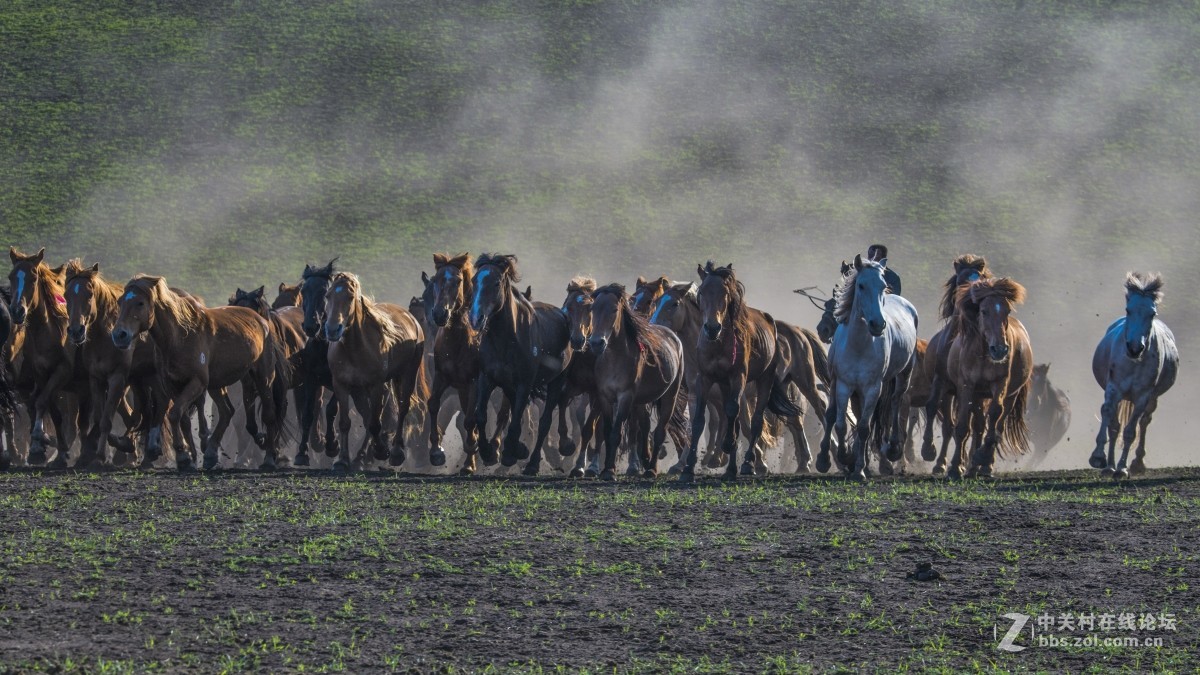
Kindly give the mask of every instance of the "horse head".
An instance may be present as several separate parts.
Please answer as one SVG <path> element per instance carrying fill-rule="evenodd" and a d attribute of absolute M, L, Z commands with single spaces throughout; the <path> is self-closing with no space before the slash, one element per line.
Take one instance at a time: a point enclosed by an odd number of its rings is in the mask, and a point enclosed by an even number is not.
<path fill-rule="evenodd" d="M 1126 315 L 1124 325 L 1124 339 L 1127 355 L 1132 359 L 1139 360 L 1149 344 L 1150 336 L 1157 313 L 1158 303 L 1162 301 L 1163 276 L 1157 273 L 1129 272 L 1125 280 L 1126 296 Z"/>
<path fill-rule="evenodd" d="M 593 304 L 592 294 L 596 289 L 597 285 L 594 279 L 583 277 L 574 277 L 567 286 L 567 294 L 562 310 L 567 317 L 570 334 L 570 342 L 573 349 L 580 352 L 585 349 L 589 337 L 591 322 L 591 311 Z"/>

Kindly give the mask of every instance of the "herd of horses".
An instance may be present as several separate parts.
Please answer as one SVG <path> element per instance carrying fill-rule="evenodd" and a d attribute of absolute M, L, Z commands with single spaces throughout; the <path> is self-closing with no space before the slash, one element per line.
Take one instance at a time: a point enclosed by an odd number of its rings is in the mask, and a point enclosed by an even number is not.
<path fill-rule="evenodd" d="M 432 468 L 446 465 L 445 431 L 456 419 L 465 458 L 460 474 L 499 463 L 536 476 L 557 413 L 557 454 L 572 475 L 615 479 L 619 452 L 628 452 L 628 473 L 656 476 L 669 436 L 679 458 L 670 471 L 691 482 L 707 434 L 705 465 L 731 478 L 763 472 L 766 452 L 786 429 L 792 433 L 799 472 L 838 470 L 864 480 L 873 460 L 881 472 L 907 471 L 915 460 L 916 424 L 925 420 L 919 455 L 948 477 L 991 476 L 997 458 L 1017 458 L 1035 446 L 1042 455 L 1062 438 L 1070 421 L 1069 399 L 1047 379 L 1047 365 L 1035 365 L 1029 335 L 1013 313 L 1027 293 L 1018 282 L 992 273 L 983 257 L 963 254 L 954 261 L 940 307 L 941 328 L 927 341 L 917 337 L 918 311 L 898 292 L 898 279 L 879 256 L 845 263 L 816 331 L 787 323 L 751 306 L 732 265 L 698 264 L 694 282 L 639 278 L 631 294 L 622 284 L 572 278 L 561 305 L 535 301 L 521 289 L 515 255 L 433 255 L 433 273 L 422 272 L 423 293 L 404 307 L 370 299 L 357 276 L 329 264 L 305 266 L 298 285 L 281 284 L 273 303 L 261 288 L 233 293 L 227 306 L 215 307 L 155 276 L 139 275 L 121 285 L 75 259 L 58 268 L 12 247 L 9 288 L 0 288 L 0 334 L 4 347 L 0 381 L 0 462 L 66 468 L 77 441 L 76 468 L 126 457 L 149 468 L 171 450 L 178 469 L 221 467 L 223 438 L 236 414 L 230 387 L 240 388 L 246 436 L 261 448 L 264 471 L 280 465 L 282 448 L 296 441 L 290 464 L 309 467 L 312 448 L 321 448 L 339 472 L 380 462 L 411 469 L 410 441 Z M 1163 286 L 1161 275 L 1130 273 L 1125 281 L 1126 316 L 1112 323 L 1096 351 L 1092 370 L 1106 394 L 1092 466 L 1118 478 L 1144 470 L 1146 431 L 1160 396 L 1174 383 L 1178 357 L 1171 331 L 1156 317 Z M 816 457 L 806 437 L 805 418 L 809 405 L 823 431 Z M 359 443 L 350 435 L 357 416 L 365 433 Z M 296 425 L 287 424 L 290 394 Z M 1124 442 L 1119 462 L 1115 452 L 1118 434 Z"/>

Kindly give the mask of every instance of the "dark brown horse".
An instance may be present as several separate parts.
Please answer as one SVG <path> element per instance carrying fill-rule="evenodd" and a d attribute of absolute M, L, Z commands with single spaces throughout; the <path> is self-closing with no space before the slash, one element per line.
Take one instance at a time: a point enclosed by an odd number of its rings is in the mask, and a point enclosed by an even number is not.
<path fill-rule="evenodd" d="M 389 388 L 398 408 L 397 419 L 402 425 L 412 405 L 424 351 L 424 335 L 418 322 L 405 308 L 385 303 L 376 303 L 363 294 L 358 277 L 346 271 L 333 274 L 325 300 L 324 334 L 330 344 L 328 354 L 334 395 L 337 399 L 340 412 L 338 420 L 341 451 L 335 470 L 350 469 L 349 434 L 351 426 L 350 405 L 352 400 L 363 415 L 376 460 L 387 458 L 392 466 L 401 466 L 405 460 L 405 441 L 402 427 L 393 437 L 390 453 L 382 433 L 382 418 Z"/>
<path fill-rule="evenodd" d="M 603 412 L 606 436 L 606 457 L 601 479 L 614 480 L 616 454 L 623 426 L 637 408 L 651 405 L 656 411 L 658 421 L 650 444 L 643 443 L 643 434 L 638 436 L 640 454 L 645 478 L 657 475 L 658 452 L 665 442 L 668 425 L 674 425 L 682 435 L 687 423 L 686 394 L 683 388 L 684 374 L 683 346 L 676 335 L 666 327 L 650 325 L 644 317 L 632 311 L 626 299 L 624 286 L 616 283 L 594 290 L 588 346 L 595 359 L 595 402 Z"/>
<path fill-rule="evenodd" d="M 962 475 L 962 446 L 971 424 L 969 412 L 976 400 L 988 400 L 983 440 L 974 457 L 974 469 L 977 476 L 991 476 L 996 453 L 1003 458 L 1027 453 L 1027 429 L 1024 416 L 1033 364 L 1032 350 L 1025 327 L 1010 313 L 1025 300 L 1025 289 L 1015 281 L 1004 277 L 976 281 L 958 291 L 956 319 L 958 326 L 947 360 L 947 372 L 956 392 L 957 406 L 955 421 L 955 454 L 949 472 L 953 478 Z"/>
<path fill-rule="evenodd" d="M 162 277 L 139 275 L 129 281 L 119 302 L 120 310 L 111 333 L 112 342 L 120 349 L 131 349 L 141 334 L 147 333 L 156 347 L 156 370 L 170 400 L 168 415 L 178 469 L 188 469 L 192 463 L 184 441 L 181 420 L 207 389 L 218 409 L 218 420 L 204 449 L 204 467 L 210 469 L 217 467 L 220 442 L 233 414 L 225 389 L 237 382 L 256 390 L 262 401 L 262 418 L 267 430 L 262 442 L 266 457 L 261 469 L 274 469 L 282 422 L 275 412 L 285 407 L 283 383 L 290 377 L 290 366 L 278 343 L 272 339 L 268 323 L 253 311 L 239 307 L 205 308 L 171 290 Z"/>
<path fill-rule="evenodd" d="M 481 336 L 480 350 L 481 370 L 476 399 L 477 425 L 482 429 L 486 428 L 488 400 L 497 386 L 511 403 L 511 418 L 500 461 L 507 467 L 529 457 L 523 473 L 536 476 L 540 469 L 543 444 L 566 383 L 565 372 L 572 358 L 566 317 L 559 307 L 530 301 L 519 293 L 515 285 L 519 279 L 516 256 L 483 254 L 476 261 L 469 317 L 471 325 Z M 523 417 L 532 395 L 544 390 L 546 403 L 538 425 L 538 431 L 532 456 L 520 437 Z"/>
<path fill-rule="evenodd" d="M 110 438 L 114 414 L 121 413 L 127 430 L 125 437 L 114 443 L 117 447 L 132 450 L 133 446 L 128 434 L 141 425 L 140 417 L 152 418 L 154 408 L 163 409 L 167 401 L 157 387 L 154 344 L 143 336 L 136 340 L 132 349 L 118 349 L 109 337 L 120 310 L 119 302 L 123 292 L 122 285 L 105 280 L 99 272 L 99 263 L 86 268 L 78 258 L 69 262 L 66 269 L 65 296 L 68 315 L 68 337 L 75 347 L 82 366 L 89 376 L 93 414 L 83 438 L 83 448 L 77 466 L 87 465 Z M 135 405 L 132 411 L 126 403 L 125 396 L 127 388 L 132 392 Z"/>
<path fill-rule="evenodd" d="M 1034 365 L 1026 416 L 1027 424 L 1030 431 L 1030 439 L 1037 454 L 1031 462 L 1034 466 L 1044 460 L 1049 450 L 1059 443 L 1069 429 L 1071 420 L 1070 398 L 1063 390 L 1054 386 L 1048 378 L 1049 363 Z"/>
<path fill-rule="evenodd" d="M 949 350 L 959 325 L 954 319 L 957 308 L 956 300 L 959 290 L 980 279 L 989 279 L 993 277 L 984 257 L 972 254 L 964 254 L 953 260 L 954 274 L 945 282 L 943 296 L 939 308 L 940 318 L 946 322 L 929 341 L 925 358 L 922 363 L 925 380 L 929 382 L 929 393 L 926 400 L 925 413 L 926 423 L 921 451 L 924 461 L 936 461 L 933 474 L 940 474 L 946 471 L 948 448 L 953 435 L 954 419 L 954 391 L 947 369 Z M 940 453 L 935 450 L 933 443 L 933 421 L 940 418 L 942 422 L 942 444 Z M 975 428 L 982 429 L 981 409 L 977 408 L 971 412 L 979 421 Z"/>
<path fill-rule="evenodd" d="M 10 258 L 13 266 L 9 276 L 12 293 L 9 309 L 14 325 L 22 327 L 19 379 L 31 381 L 30 410 L 30 447 L 28 459 L 29 464 L 41 464 L 46 462 L 46 449 L 50 442 L 43 425 L 45 415 L 50 414 L 58 433 L 60 448 L 55 464 L 56 468 L 64 468 L 72 434 L 68 433 L 68 425 L 73 432 L 75 425 L 65 420 L 55 402 L 59 392 L 70 387 L 75 375 L 76 349 L 67 339 L 67 315 L 61 273 L 48 267 L 44 262 L 44 248 L 32 256 L 10 247 Z"/>
<path fill-rule="evenodd" d="M 571 363 L 567 370 L 568 383 L 565 398 L 585 396 L 588 401 L 589 412 L 584 420 L 578 420 L 582 436 L 579 445 L 580 453 L 570 474 L 573 477 L 595 477 L 600 473 L 599 448 L 589 450 L 600 414 L 600 408 L 596 400 L 596 354 L 588 349 L 588 341 L 592 324 L 591 309 L 594 301 L 592 295 L 597 286 L 595 280 L 587 277 L 574 277 L 567 285 L 567 293 L 562 309 L 567 318 L 571 345 L 574 352 Z M 592 461 L 588 464 L 589 456 Z"/>
<path fill-rule="evenodd" d="M 307 339 L 303 331 L 303 309 L 294 305 L 286 305 L 274 310 L 265 299 L 264 286 L 251 291 L 245 291 L 239 288 L 229 298 L 228 305 L 251 309 L 268 322 L 273 340 L 278 342 L 284 355 L 291 365 L 290 377 L 284 386 L 293 393 L 298 423 L 302 423 L 302 393 L 300 389 L 303 383 L 302 355 Z M 243 402 L 246 413 L 246 431 L 261 444 L 261 435 L 253 411 L 253 402 L 257 398 L 252 388 L 243 388 Z M 299 450 L 293 460 L 293 466 L 310 466 L 310 461 L 305 448 Z M 315 433 L 319 443 L 319 427 L 314 423 L 311 433 Z"/>
<path fill-rule="evenodd" d="M 709 261 L 706 266 L 696 266 L 701 282 L 697 290 L 697 300 L 701 313 L 701 333 L 698 344 L 700 380 L 698 388 L 692 392 L 692 440 L 688 460 L 680 479 L 686 482 L 693 480 L 697 451 L 697 440 L 704 427 L 705 398 L 712 384 L 720 387 L 726 416 L 733 421 L 726 431 L 722 449 L 730 456 L 724 477 L 731 479 L 737 476 L 736 449 L 736 422 L 747 384 L 755 383 L 758 395 L 751 421 L 750 439 L 741 470 L 744 475 L 753 475 L 754 450 L 762 435 L 764 413 L 768 410 L 785 417 L 799 416 L 803 412 L 787 397 L 786 366 L 778 357 L 778 334 L 774 320 L 767 314 L 745 305 L 744 288 L 738 281 L 731 264 L 720 268 Z"/>

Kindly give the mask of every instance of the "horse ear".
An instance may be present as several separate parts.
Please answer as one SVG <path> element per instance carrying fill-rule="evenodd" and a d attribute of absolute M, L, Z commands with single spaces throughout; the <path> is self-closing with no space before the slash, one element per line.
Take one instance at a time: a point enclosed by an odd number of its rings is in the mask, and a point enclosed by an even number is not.
<path fill-rule="evenodd" d="M 45 249 L 43 246 L 39 251 L 33 258 L 33 263 L 37 264 L 42 262 L 44 258 Z"/>
<path fill-rule="evenodd" d="M 842 260 L 840 270 L 841 276 L 845 277 L 849 272 L 851 268 L 849 264 L 844 260 Z"/>
<path fill-rule="evenodd" d="M 443 266 L 449 261 L 449 257 L 447 255 L 439 253 L 433 253 L 433 259 L 436 266 Z"/>
<path fill-rule="evenodd" d="M 701 264 L 697 264 L 697 271 L 701 280 L 706 279 L 707 273 L 704 268 Z"/>
<path fill-rule="evenodd" d="M 660 288 L 660 291 L 665 291 L 669 285 L 669 281 L 667 277 L 663 275 L 656 281 L 656 285 Z"/>
<path fill-rule="evenodd" d="M 259 296 L 260 297 L 264 294 L 265 290 L 265 285 L 257 288 L 253 293 L 255 296 Z"/>
<path fill-rule="evenodd" d="M 525 290 L 524 295 L 527 300 L 531 300 L 532 292 L 532 287 L 530 284 Z"/>
<path fill-rule="evenodd" d="M 421 273 L 421 277 L 424 284 L 428 286 L 430 282 L 430 278 L 424 270 Z M 435 260 L 437 256 L 435 253 Z"/>
<path fill-rule="evenodd" d="M 727 263 L 726 268 L 733 270 L 733 263 L 731 262 L 729 263 Z"/>
<path fill-rule="evenodd" d="M 98 262 L 92 266 L 91 270 L 94 274 L 99 272 L 100 266 Z"/>
<path fill-rule="evenodd" d="M 280 282 L 278 286 L 278 292 L 280 293 L 284 292 L 287 288 L 285 283 L 284 282 Z"/>
<path fill-rule="evenodd" d="M 643 277 L 639 275 L 637 278 L 636 285 L 638 287 L 647 285 L 648 281 Z"/>
<path fill-rule="evenodd" d="M 857 270 L 862 270 L 863 266 L 863 262 L 862 259 L 861 254 L 856 254 L 854 261 L 854 268 Z"/>
<path fill-rule="evenodd" d="M 21 257 L 17 251 L 14 246 L 10 246 L 10 259 L 13 264 L 15 264 L 20 261 Z"/>

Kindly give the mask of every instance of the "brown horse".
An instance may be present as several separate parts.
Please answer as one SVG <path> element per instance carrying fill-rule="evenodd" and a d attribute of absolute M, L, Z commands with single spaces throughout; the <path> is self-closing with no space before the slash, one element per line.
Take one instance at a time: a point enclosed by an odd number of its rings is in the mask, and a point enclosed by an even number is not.
<path fill-rule="evenodd" d="M 281 282 L 278 287 L 277 295 L 271 304 L 269 308 L 278 310 L 288 307 L 300 307 L 302 302 L 302 286 L 298 284 L 289 286 L 285 283 Z"/>
<path fill-rule="evenodd" d="M 976 280 L 994 278 L 984 257 L 971 254 L 962 254 L 953 261 L 954 273 L 945 283 L 939 312 L 940 318 L 946 322 L 928 342 L 927 351 L 922 363 L 923 379 L 929 383 L 929 393 L 926 398 L 925 415 L 926 423 L 921 451 L 924 461 L 937 461 L 933 470 L 934 475 L 945 473 L 949 445 L 953 435 L 954 419 L 954 390 L 947 371 L 947 363 L 950 347 L 959 326 L 955 319 L 957 293 Z M 934 420 L 940 417 L 942 424 L 942 443 L 940 453 L 933 446 Z M 971 412 L 981 420 L 976 429 L 982 429 L 980 408 Z"/>
<path fill-rule="evenodd" d="M 644 443 L 645 434 L 637 434 L 638 447 L 630 450 L 640 453 L 645 478 L 657 476 L 658 452 L 665 442 L 668 425 L 674 425 L 680 434 L 686 434 L 687 412 L 684 388 L 684 359 L 682 342 L 670 329 L 649 324 L 644 317 L 632 311 L 626 299 L 624 286 L 616 283 L 594 290 L 588 346 L 595 359 L 595 401 L 604 416 L 606 447 L 605 465 L 600 478 L 614 481 L 616 453 L 623 426 L 637 408 L 648 406 L 655 408 L 658 421 L 653 431 L 652 445 Z"/>
<path fill-rule="evenodd" d="M 53 270 L 44 263 L 44 248 L 34 255 L 27 255 L 10 247 L 10 258 L 13 266 L 9 278 L 12 295 L 9 309 L 14 325 L 22 327 L 19 380 L 27 379 L 33 384 L 30 399 L 30 448 L 28 458 L 30 464 L 46 463 L 46 447 L 51 442 L 44 430 L 44 417 L 49 413 L 57 430 L 60 450 L 54 464 L 55 468 L 64 468 L 74 424 L 65 421 L 55 401 L 60 391 L 70 388 L 75 374 L 76 349 L 66 337 L 68 320 L 60 271 Z"/>
<path fill-rule="evenodd" d="M 261 468 L 274 469 L 281 424 L 276 412 L 285 406 L 283 385 L 290 376 L 290 366 L 278 343 L 272 339 L 269 324 L 253 311 L 239 307 L 205 308 L 171 290 L 162 277 L 138 275 L 127 283 L 120 301 L 120 310 L 111 333 L 112 342 L 120 349 L 131 349 L 139 336 L 148 333 L 156 348 L 158 374 L 171 401 L 167 416 L 175 446 L 177 467 L 182 470 L 190 469 L 191 461 L 184 443 L 181 421 L 206 389 L 218 407 L 218 421 L 204 449 L 204 468 L 210 469 L 217 467 L 220 442 L 234 412 L 224 389 L 237 382 L 256 390 L 262 401 L 262 418 L 267 430 L 262 443 L 266 458 Z"/>
<path fill-rule="evenodd" d="M 1070 426 L 1071 416 L 1070 398 L 1063 390 L 1053 385 L 1048 378 L 1049 363 L 1035 365 L 1031 379 L 1030 395 L 1026 415 L 1027 424 L 1030 430 L 1030 439 L 1037 454 L 1031 462 L 1034 466 L 1044 460 L 1048 453 L 1065 435 Z"/>
<path fill-rule="evenodd" d="M 387 458 L 392 466 L 401 466 L 406 459 L 403 427 L 393 437 L 390 454 L 382 430 L 382 418 L 389 388 L 398 406 L 397 420 L 402 424 L 411 408 L 424 353 L 424 336 L 419 323 L 406 309 L 387 303 L 376 303 L 362 293 L 358 276 L 347 272 L 337 272 L 332 277 L 325 301 L 325 337 L 329 342 L 328 359 L 332 377 L 333 391 L 339 407 L 340 454 L 334 469 L 344 471 L 349 470 L 350 402 L 354 402 L 364 419 L 376 459 Z M 437 467 L 436 459 L 432 454 L 429 460 Z"/>
<path fill-rule="evenodd" d="M 949 471 L 952 478 L 962 475 L 962 445 L 971 423 L 969 413 L 976 400 L 988 399 L 983 441 L 974 456 L 975 474 L 986 477 L 991 475 L 996 454 L 1003 458 L 1027 452 L 1027 429 L 1024 416 L 1033 364 L 1033 355 L 1028 335 L 1022 323 L 1011 314 L 1014 308 L 1025 300 L 1025 288 L 1007 277 L 975 281 L 958 292 L 956 316 L 957 330 L 949 351 L 947 370 L 956 392 L 957 402 L 955 433 L 955 454 Z"/>
<path fill-rule="evenodd" d="M 629 298 L 629 304 L 633 311 L 649 319 L 660 298 L 673 285 L 666 276 L 663 275 L 653 280 L 648 280 L 641 276 L 637 278 L 634 291 Z"/>
<path fill-rule="evenodd" d="M 128 435 L 140 424 L 139 417 L 151 418 L 153 409 L 164 409 L 166 401 L 157 387 L 154 344 L 143 336 L 136 340 L 132 349 L 119 350 L 109 337 L 120 310 L 119 303 L 123 290 L 122 285 L 105 280 L 99 271 L 99 263 L 86 268 L 78 258 L 68 262 L 66 271 L 65 294 L 69 323 L 67 333 L 89 377 L 93 407 L 88 433 L 84 435 L 83 451 L 76 464 L 85 465 L 110 438 L 114 414 L 119 412 L 123 417 L 127 431 L 124 437 L 113 444 L 120 448 L 132 451 L 133 445 Z M 135 403 L 134 410 L 130 410 L 124 398 L 127 388 L 131 390 Z"/>
<path fill-rule="evenodd" d="M 731 420 L 723 441 L 723 449 L 730 456 L 724 477 L 731 479 L 737 476 L 736 452 L 736 421 L 748 383 L 755 383 L 758 395 L 751 421 L 750 440 L 741 469 L 742 475 L 752 475 L 755 448 L 761 437 L 766 409 L 785 417 L 799 416 L 803 412 L 787 397 L 786 366 L 778 357 L 778 332 L 772 316 L 744 304 L 744 287 L 738 281 L 731 264 L 720 268 L 710 261 L 704 266 L 696 266 L 701 282 L 697 290 L 697 300 L 701 313 L 701 334 L 698 342 L 700 386 L 692 392 L 692 440 L 687 463 L 681 475 L 683 482 L 693 481 L 697 450 L 697 439 L 702 431 L 707 392 L 714 383 L 721 388 L 726 416 Z"/>
<path fill-rule="evenodd" d="M 273 340 L 277 342 L 291 366 L 289 379 L 284 384 L 285 388 L 293 392 L 298 423 L 303 423 L 301 405 L 303 374 L 301 366 L 302 355 L 307 339 L 303 330 L 303 309 L 296 305 L 287 305 L 275 310 L 265 301 L 265 289 L 261 286 L 253 291 L 245 291 L 239 288 L 229 297 L 228 305 L 250 309 L 268 322 Z M 243 405 L 246 412 L 246 431 L 261 444 L 261 435 L 253 411 L 253 402 L 257 397 L 253 388 L 243 387 Z M 293 466 L 310 466 L 310 461 L 305 448 L 300 448 L 293 460 Z M 319 425 L 314 421 L 311 432 L 320 444 Z M 276 411 L 281 417 L 283 411 Z"/>
<path fill-rule="evenodd" d="M 828 407 L 817 386 L 823 385 L 827 390 L 830 384 L 829 359 L 819 338 L 813 331 L 777 320 L 776 324 L 778 340 L 777 345 L 779 362 L 784 365 L 783 379 L 797 387 L 800 393 L 813 407 L 818 419 L 824 422 Z M 813 455 L 805 433 L 803 421 L 804 414 L 784 417 L 783 421 L 792 433 L 798 472 L 811 472 Z"/>

